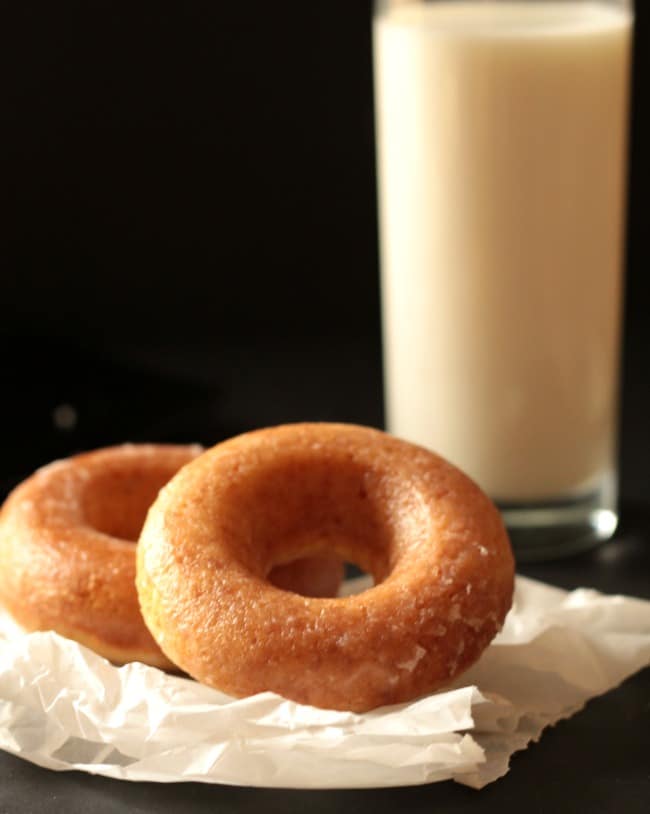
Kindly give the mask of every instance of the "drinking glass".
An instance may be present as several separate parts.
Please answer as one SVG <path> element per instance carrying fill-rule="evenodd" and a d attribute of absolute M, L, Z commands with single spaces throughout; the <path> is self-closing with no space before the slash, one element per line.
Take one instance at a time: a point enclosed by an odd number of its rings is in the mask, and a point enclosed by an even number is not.
<path fill-rule="evenodd" d="M 374 21 L 375 90 L 386 413 L 388 431 L 435 450 L 468 473 L 500 506 L 519 561 L 569 554 L 613 535 L 617 522 L 617 426 L 622 309 L 628 98 L 633 12 L 626 0 L 377 0 Z"/>

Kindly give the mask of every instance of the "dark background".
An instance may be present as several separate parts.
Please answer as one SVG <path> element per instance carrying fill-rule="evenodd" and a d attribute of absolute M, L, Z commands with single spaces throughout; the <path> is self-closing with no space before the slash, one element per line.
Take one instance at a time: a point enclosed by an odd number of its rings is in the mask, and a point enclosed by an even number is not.
<path fill-rule="evenodd" d="M 1 3 L 2 61 L 1 131 L 3 217 L 0 233 L 4 305 L 0 322 L 6 390 L 0 404 L 3 445 L 0 468 L 6 486 L 48 459 L 80 449 L 125 440 L 215 441 L 238 430 L 286 420 L 333 419 L 382 424 L 380 343 L 370 31 L 371 2 L 216 2 L 138 3 L 101 0 L 34 2 Z M 625 374 L 624 426 L 632 425 L 650 409 L 645 362 L 648 304 L 647 197 L 643 81 L 647 63 L 646 9 L 638 12 L 631 174 Z M 650 439 L 623 435 L 623 485 L 631 495 L 641 490 L 631 472 L 650 456 Z"/>

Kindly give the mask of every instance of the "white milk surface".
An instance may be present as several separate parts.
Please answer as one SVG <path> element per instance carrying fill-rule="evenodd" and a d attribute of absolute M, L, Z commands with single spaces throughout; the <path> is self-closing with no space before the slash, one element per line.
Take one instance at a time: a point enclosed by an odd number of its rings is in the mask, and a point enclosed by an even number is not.
<path fill-rule="evenodd" d="M 442 2 L 423 6 L 400 6 L 377 17 L 374 31 L 386 389 L 389 430 L 435 450 L 466 470 L 492 497 L 503 500 L 542 499 L 583 490 L 614 465 L 620 328 L 628 77 L 632 20 L 630 12 L 597 3 Z"/>

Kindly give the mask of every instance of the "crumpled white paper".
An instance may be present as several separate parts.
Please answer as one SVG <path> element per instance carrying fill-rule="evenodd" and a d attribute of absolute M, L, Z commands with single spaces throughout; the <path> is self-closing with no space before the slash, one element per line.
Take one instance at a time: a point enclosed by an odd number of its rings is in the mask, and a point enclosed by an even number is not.
<path fill-rule="evenodd" d="M 449 779 L 479 788 L 507 773 L 510 755 L 539 737 L 545 727 L 575 713 L 589 699 L 605 692 L 650 663 L 650 602 L 581 589 L 570 593 L 518 576 L 514 604 L 501 634 L 455 687 L 411 703 L 360 714 L 323 710 L 295 704 L 269 692 L 238 701 L 194 682 L 136 663 L 118 669 L 87 649 L 52 633 L 18 634 L 6 616 L 0 618 L 0 748 L 45 767 L 60 770 L 75 769 L 128 780 L 193 781 L 263 787 L 322 788 L 357 788 L 420 784 Z"/>

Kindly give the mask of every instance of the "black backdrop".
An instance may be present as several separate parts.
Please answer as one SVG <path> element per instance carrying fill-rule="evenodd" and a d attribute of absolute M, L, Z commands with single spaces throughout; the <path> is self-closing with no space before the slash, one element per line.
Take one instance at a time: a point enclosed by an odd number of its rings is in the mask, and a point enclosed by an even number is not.
<path fill-rule="evenodd" d="M 56 454 L 121 439 L 205 440 L 264 421 L 318 418 L 360 419 L 381 424 L 380 353 L 369 0 L 220 3 L 189 0 L 172 4 L 107 0 L 2 2 L 1 195 L 5 200 L 0 232 L 4 305 L 0 322 L 8 388 L 1 405 L 3 433 L 2 477 L 13 479 Z M 647 128 L 644 124 L 647 8 L 638 9 L 630 198 L 624 423 L 648 409 L 645 351 L 649 295 L 643 279 L 647 268 Z M 623 444 L 628 468 L 650 456 L 650 439 L 633 438 Z M 303 377 L 331 393 L 328 407 L 317 407 L 294 382 Z M 189 408 L 218 399 L 219 417 Z M 72 404 L 77 418 L 66 427 L 66 414 L 54 413 L 59 405 Z M 255 409 L 270 388 L 276 408 Z M 187 389 L 162 385 L 170 375 Z"/>
<path fill-rule="evenodd" d="M 115 330 L 136 343 L 145 337 L 214 339 L 223 336 L 375 331 L 377 306 L 369 3 L 259 2 L 246 3 L 180 2 L 172 5 L 61 0 L 18 4 L 10 28 L 9 82 L 3 106 L 5 153 L 9 160 L 7 257 L 11 302 L 8 328 L 98 339 Z"/>

